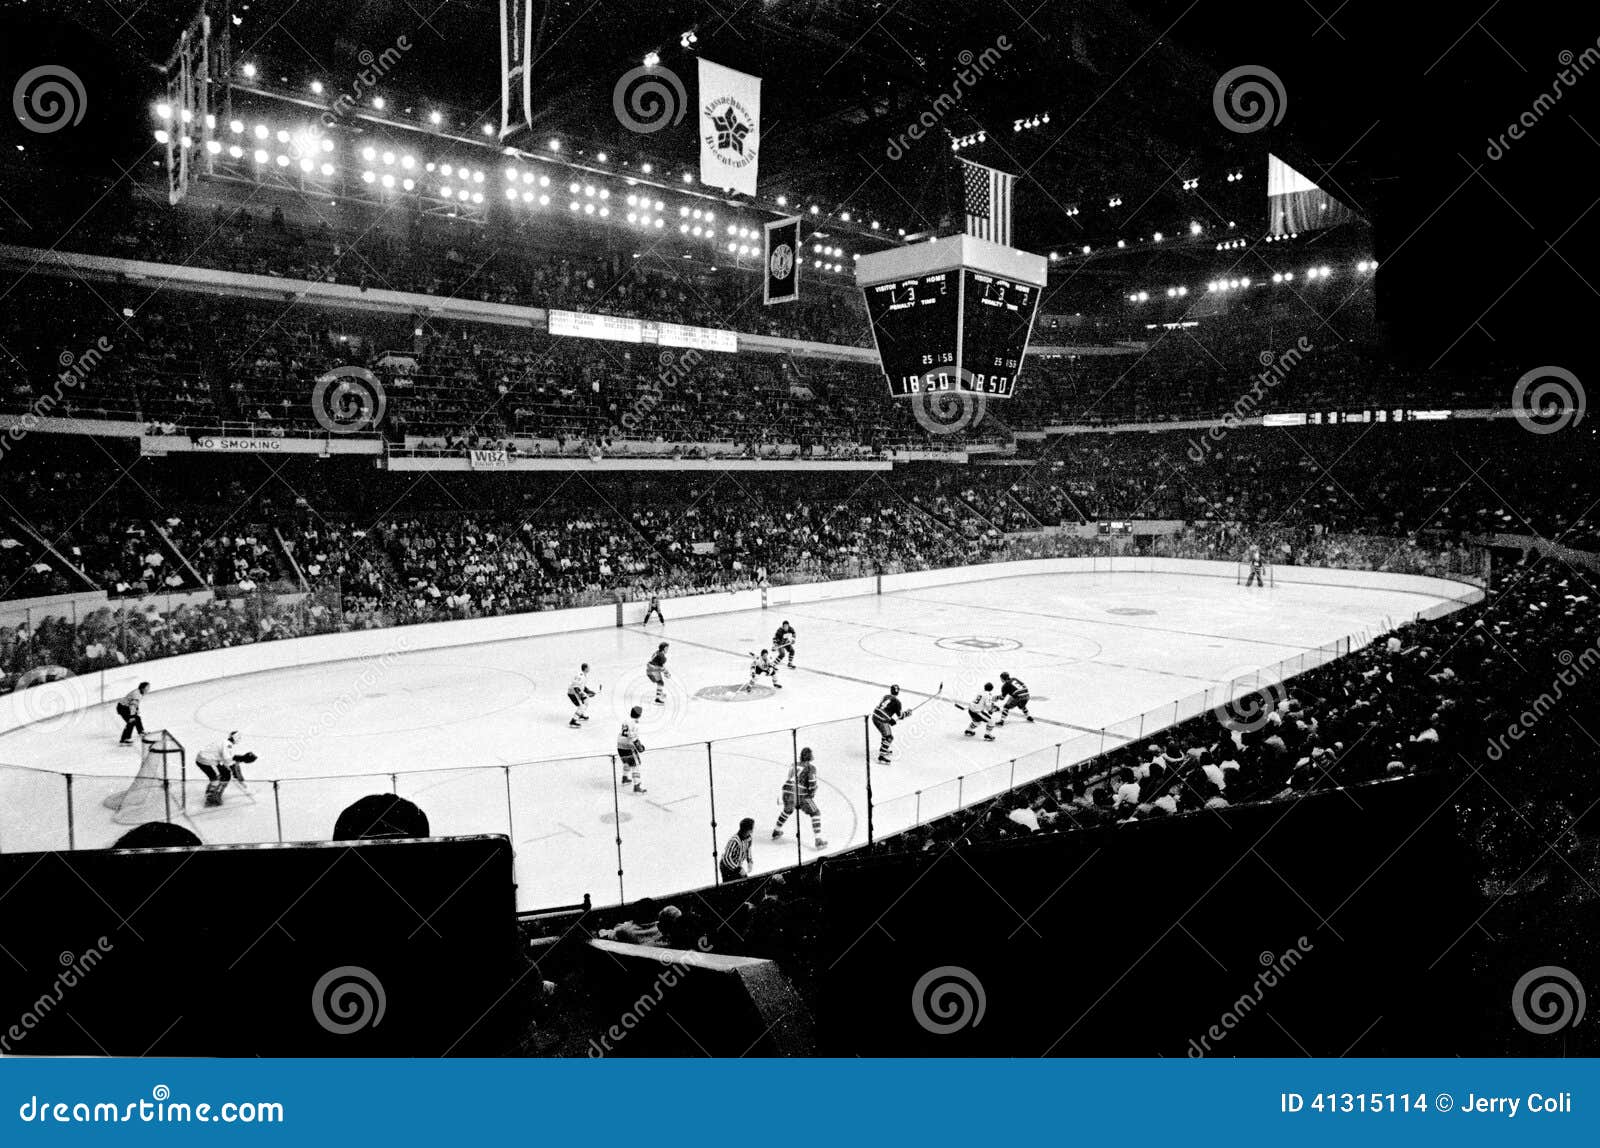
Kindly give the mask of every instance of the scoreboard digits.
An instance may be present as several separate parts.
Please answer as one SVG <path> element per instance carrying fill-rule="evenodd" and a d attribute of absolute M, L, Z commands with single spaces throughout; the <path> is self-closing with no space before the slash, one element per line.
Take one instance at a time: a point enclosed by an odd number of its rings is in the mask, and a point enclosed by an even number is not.
<path fill-rule="evenodd" d="M 1002 398 L 1013 395 L 1038 301 L 1038 287 L 965 267 L 883 283 L 865 289 L 868 313 L 877 344 L 881 366 L 894 398 L 934 391 L 969 391 Z"/>

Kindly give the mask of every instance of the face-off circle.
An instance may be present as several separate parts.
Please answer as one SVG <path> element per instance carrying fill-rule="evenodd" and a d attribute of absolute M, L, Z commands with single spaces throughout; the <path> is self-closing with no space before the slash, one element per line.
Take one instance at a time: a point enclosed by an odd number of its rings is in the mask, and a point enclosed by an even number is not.
<path fill-rule="evenodd" d="M 772 685 L 758 682 L 747 691 L 743 685 L 714 685 L 703 687 L 695 692 L 695 697 L 704 700 L 726 702 L 740 702 L 760 700 L 773 696 L 776 691 Z"/>
<path fill-rule="evenodd" d="M 1022 643 L 1013 639 L 995 636 L 972 635 L 966 636 L 940 638 L 935 643 L 939 648 L 969 653 L 994 653 L 1022 649 Z"/>

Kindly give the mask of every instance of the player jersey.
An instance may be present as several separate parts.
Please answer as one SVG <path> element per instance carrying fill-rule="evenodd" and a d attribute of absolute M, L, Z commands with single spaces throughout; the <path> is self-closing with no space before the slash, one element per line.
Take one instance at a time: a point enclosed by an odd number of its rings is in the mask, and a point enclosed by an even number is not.
<path fill-rule="evenodd" d="M 1259 554 L 1252 554 L 1250 561 L 1251 570 L 1261 570 L 1265 564 L 1265 559 Z"/>
<path fill-rule="evenodd" d="M 234 741 L 230 739 L 201 750 L 198 756 L 198 762 L 211 766 L 226 765 L 231 765 L 235 746 Z"/>
<path fill-rule="evenodd" d="M 138 714 L 140 709 L 141 695 L 136 688 L 122 699 L 121 704 L 131 714 Z"/>
<path fill-rule="evenodd" d="M 792 797 L 803 798 L 813 797 L 817 789 L 817 777 L 815 765 L 811 763 L 797 763 L 791 770 L 790 774 L 784 785 L 784 793 Z"/>
<path fill-rule="evenodd" d="M 648 664 L 653 667 L 660 669 L 665 667 L 667 657 L 666 650 L 659 650 L 653 655 Z"/>
<path fill-rule="evenodd" d="M 984 715 L 992 713 L 996 706 L 994 695 L 987 691 L 980 691 L 968 708 L 973 712 Z"/>
<path fill-rule="evenodd" d="M 888 693 L 878 704 L 873 713 L 873 718 L 885 721 L 890 721 L 898 717 L 903 711 L 902 703 L 897 696 Z"/>
<path fill-rule="evenodd" d="M 1029 692 L 1025 684 L 1020 680 L 1013 677 L 1004 684 L 1000 692 L 1002 697 L 1027 696 Z"/>
<path fill-rule="evenodd" d="M 638 739 L 638 728 L 635 722 L 631 720 L 624 720 L 621 726 L 617 742 L 618 749 L 630 752 L 635 752 L 643 748 L 641 743 Z"/>
<path fill-rule="evenodd" d="M 587 674 L 581 671 L 573 678 L 569 688 L 569 692 L 583 693 L 588 691 L 587 678 Z"/>
<path fill-rule="evenodd" d="M 775 646 L 782 647 L 792 644 L 793 639 L 795 632 L 792 626 L 782 626 L 775 632 L 773 641 Z"/>
<path fill-rule="evenodd" d="M 759 655 L 752 661 L 751 668 L 751 673 L 766 673 L 771 672 L 774 668 L 773 664 L 770 658 L 766 653 Z"/>

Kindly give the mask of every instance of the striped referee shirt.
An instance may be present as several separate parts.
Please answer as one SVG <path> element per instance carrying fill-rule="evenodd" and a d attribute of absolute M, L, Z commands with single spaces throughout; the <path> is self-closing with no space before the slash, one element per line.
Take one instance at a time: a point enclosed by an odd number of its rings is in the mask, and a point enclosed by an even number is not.
<path fill-rule="evenodd" d="M 720 864 L 725 876 L 741 877 L 746 875 L 746 868 L 750 860 L 750 841 L 737 833 L 729 838 L 722 855 Z"/>

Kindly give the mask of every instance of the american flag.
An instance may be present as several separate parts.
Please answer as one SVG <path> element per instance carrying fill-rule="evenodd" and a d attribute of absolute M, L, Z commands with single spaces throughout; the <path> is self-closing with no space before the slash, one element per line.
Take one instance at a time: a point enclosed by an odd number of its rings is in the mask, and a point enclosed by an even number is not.
<path fill-rule="evenodd" d="M 1015 176 L 962 159 L 966 230 L 968 234 L 1007 246 L 1011 246 L 1012 218 L 1012 188 Z"/>

